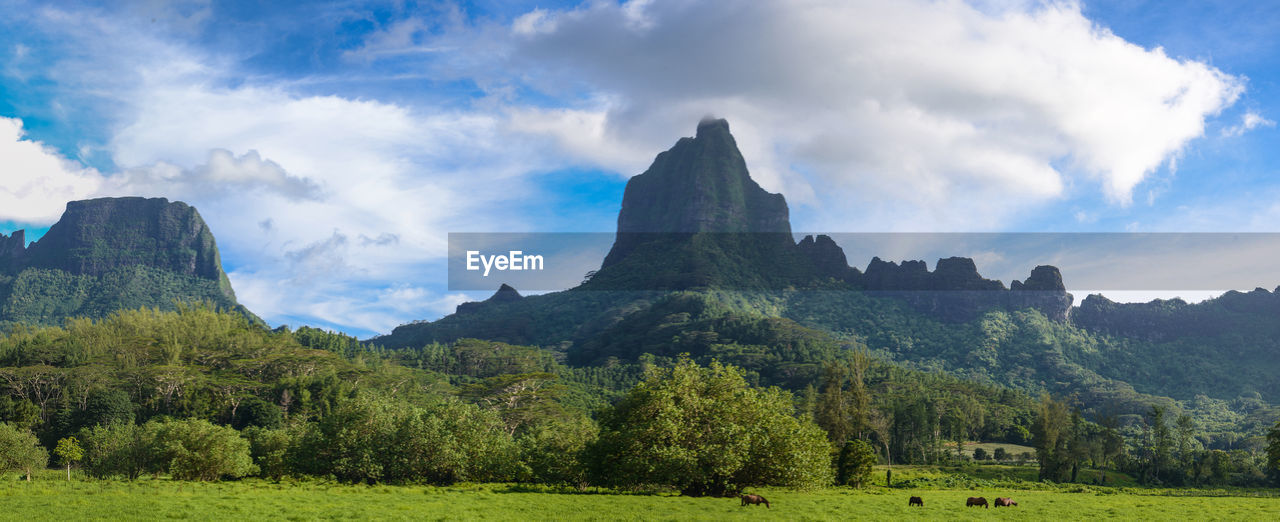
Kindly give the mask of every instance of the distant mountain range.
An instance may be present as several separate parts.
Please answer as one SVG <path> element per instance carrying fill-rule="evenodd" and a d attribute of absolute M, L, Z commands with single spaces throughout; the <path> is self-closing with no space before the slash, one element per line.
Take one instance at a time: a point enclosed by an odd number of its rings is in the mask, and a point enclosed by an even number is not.
<path fill-rule="evenodd" d="M 1155 403 L 1198 412 L 1198 417 L 1222 419 L 1224 433 L 1243 425 L 1255 431 L 1279 411 L 1269 405 L 1280 399 L 1280 382 L 1273 378 L 1280 369 L 1280 294 L 1260 290 L 1247 294 L 1234 292 L 1198 305 L 1168 300 L 1144 304 L 1120 304 L 1092 295 L 1074 310 L 1058 268 L 1042 265 L 1009 286 L 981 277 L 972 258 L 940 258 L 931 272 L 923 261 L 887 262 L 875 257 L 863 271 L 849 266 L 841 248 L 827 236 L 808 236 L 795 243 L 784 196 L 766 192 L 752 180 L 725 120 L 701 121 L 693 138 L 682 138 L 626 185 L 614 245 L 597 272 L 577 288 L 525 298 L 506 284 L 491 299 L 460 305 L 456 313 L 435 321 L 406 324 L 369 342 L 393 348 L 476 338 L 562 349 L 570 364 L 594 366 L 651 356 L 670 357 L 682 353 L 740 364 L 775 384 L 799 386 L 817 379 L 814 367 L 803 362 L 796 344 L 822 339 L 849 347 L 865 345 L 886 358 L 909 367 L 947 371 L 967 378 L 1029 391 L 1071 396 L 1094 415 L 1118 415 L 1134 423 Z"/>
<path fill-rule="evenodd" d="M 215 239 L 196 209 L 182 202 L 170 202 L 162 198 L 125 197 L 70 202 L 61 218 L 41 239 L 27 246 L 23 229 L 8 236 L 0 234 L 0 322 L 58 326 L 66 317 L 103 317 L 116 310 L 149 307 L 171 310 L 180 302 L 207 301 L 223 309 L 236 310 L 258 322 L 262 322 L 237 302 L 230 283 L 223 271 Z"/>

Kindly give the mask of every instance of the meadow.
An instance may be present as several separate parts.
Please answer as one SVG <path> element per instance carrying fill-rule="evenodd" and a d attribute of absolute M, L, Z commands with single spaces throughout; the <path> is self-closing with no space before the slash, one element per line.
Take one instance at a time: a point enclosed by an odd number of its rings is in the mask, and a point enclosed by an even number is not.
<path fill-rule="evenodd" d="M 210 483 L 188 482 L 149 477 L 134 481 L 94 480 L 76 476 L 69 482 L 57 470 L 47 470 L 28 483 L 13 473 L 0 478 L 0 519 L 181 520 L 322 520 L 345 519 L 415 520 L 892 520 L 1094 520 L 1098 519 L 1147 520 L 1274 520 L 1280 517 L 1280 500 L 1273 492 L 1245 490 L 1191 490 L 1057 486 L 1033 483 L 998 485 L 973 489 L 872 487 L 864 490 L 835 488 L 813 491 L 762 488 L 751 491 L 766 497 L 773 506 L 741 506 L 737 498 L 693 498 L 667 494 L 632 494 L 499 484 L 470 484 L 447 487 L 343 484 L 314 480 L 276 483 L 258 479 Z M 1009 496 L 1020 504 L 1013 508 L 965 508 L 965 498 Z M 925 507 L 907 507 L 909 496 L 922 496 Z M 937 472 L 924 469 L 917 477 L 926 477 Z"/>

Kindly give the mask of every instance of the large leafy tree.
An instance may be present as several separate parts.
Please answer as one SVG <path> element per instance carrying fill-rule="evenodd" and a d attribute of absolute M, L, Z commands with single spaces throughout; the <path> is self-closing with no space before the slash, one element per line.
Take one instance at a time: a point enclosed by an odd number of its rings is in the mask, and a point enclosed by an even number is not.
<path fill-rule="evenodd" d="M 598 440 L 587 449 L 597 481 L 620 487 L 670 486 L 688 495 L 719 495 L 756 485 L 780 485 L 798 487 L 816 487 L 831 483 L 830 447 L 822 430 L 810 420 L 797 418 L 790 395 L 775 388 L 763 389 L 749 387 L 740 369 L 713 362 L 706 368 L 684 359 L 670 369 L 651 368 L 646 379 L 600 416 L 601 431 Z"/>

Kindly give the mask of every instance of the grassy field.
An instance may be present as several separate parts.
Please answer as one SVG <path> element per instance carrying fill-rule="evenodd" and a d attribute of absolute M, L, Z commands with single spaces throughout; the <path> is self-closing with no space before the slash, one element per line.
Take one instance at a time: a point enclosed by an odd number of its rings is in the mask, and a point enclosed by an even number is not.
<path fill-rule="evenodd" d="M 42 520 L 54 519 L 145 520 L 168 519 L 225 520 L 235 519 L 310 520 L 346 519 L 433 520 L 842 520 L 854 519 L 895 520 L 979 519 L 1056 520 L 1126 519 L 1273 520 L 1280 518 L 1280 499 L 1249 491 L 1178 491 L 1075 487 L 1049 490 L 983 489 L 890 489 L 878 487 L 863 491 L 837 489 L 809 492 L 769 489 L 753 490 L 769 499 L 773 507 L 740 506 L 738 499 L 560 492 L 497 484 L 444 487 L 410 486 L 356 486 L 320 482 L 278 483 L 257 480 L 217 483 L 195 483 L 156 479 L 125 481 L 60 480 L 50 472 L 27 484 L 11 474 L 0 480 L 0 518 Z M 1019 508 L 965 508 L 965 498 L 1008 496 L 1019 502 Z M 912 495 L 924 498 L 925 507 L 907 507 L 907 499 Z"/>
<path fill-rule="evenodd" d="M 947 466 L 897 466 L 893 468 L 893 483 L 902 486 L 969 489 L 996 486 L 1023 488 L 1036 486 L 1039 471 L 1037 465 L 1011 465 L 966 463 L 961 465 Z M 1106 474 L 1106 486 L 1133 487 L 1139 486 L 1137 480 L 1125 474 L 1110 470 Z M 1093 469 L 1081 469 L 1077 478 L 1080 483 L 1093 485 L 1098 484 L 1101 479 L 1101 472 Z M 885 486 L 885 466 L 877 466 L 872 478 L 875 485 Z"/>
<path fill-rule="evenodd" d="M 962 449 L 963 453 L 971 457 L 975 449 L 981 448 L 985 450 L 989 456 L 994 454 L 996 448 L 1002 448 L 1009 454 L 1011 459 L 1015 458 L 1022 453 L 1029 453 L 1033 456 L 1032 459 L 1034 461 L 1035 450 L 1033 447 L 1007 443 L 985 442 L 966 442 Z M 949 445 L 954 449 L 954 444 Z"/>

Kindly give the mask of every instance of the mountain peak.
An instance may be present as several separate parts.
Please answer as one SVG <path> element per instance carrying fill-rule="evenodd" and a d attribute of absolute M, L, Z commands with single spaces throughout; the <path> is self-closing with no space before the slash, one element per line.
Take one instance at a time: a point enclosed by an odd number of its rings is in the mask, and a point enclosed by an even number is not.
<path fill-rule="evenodd" d="M 618 219 L 618 237 L 603 266 L 607 267 L 619 261 L 638 245 L 651 239 L 650 234 L 752 233 L 770 233 L 791 234 L 788 209 L 783 195 L 766 192 L 751 178 L 744 159 L 725 120 L 708 117 L 700 121 L 694 138 L 680 138 L 671 149 L 658 154 L 648 170 L 628 180 Z"/>
<path fill-rule="evenodd" d="M 730 135 L 729 126 L 727 120 L 708 115 L 703 118 L 698 124 L 696 131 L 696 136 L 701 139 L 705 134 L 718 133 L 722 133 L 726 135 Z"/>
<path fill-rule="evenodd" d="M 238 310 L 255 323 L 258 319 L 237 303 L 229 280 L 224 272 L 212 232 L 193 206 L 163 198 L 119 197 L 68 202 L 60 219 L 37 241 L 27 247 L 23 230 L 0 238 L 0 321 L 57 324 L 69 316 L 103 317 L 119 309 L 143 306 L 171 309 L 175 302 L 209 301 L 222 308 Z"/>
<path fill-rule="evenodd" d="M 164 198 L 118 197 L 68 202 L 63 215 L 42 238 L 31 245 L 26 252 L 29 263 L 50 268 L 58 268 L 76 274 L 100 275 L 121 266 L 144 265 L 211 280 L 224 279 L 219 255 L 212 233 L 195 208 L 178 201 L 171 202 Z"/>
<path fill-rule="evenodd" d="M 704 119 L 698 126 L 695 138 L 681 138 L 672 148 L 659 154 L 647 170 L 628 181 L 617 223 L 619 233 L 778 232 L 790 233 L 788 210 L 783 195 L 766 192 L 752 178 L 725 119 Z"/>

